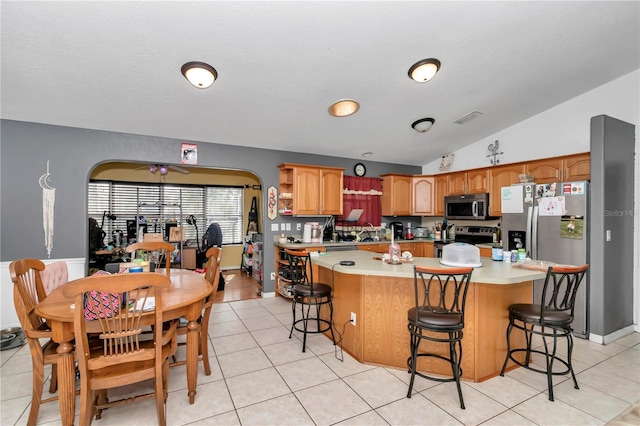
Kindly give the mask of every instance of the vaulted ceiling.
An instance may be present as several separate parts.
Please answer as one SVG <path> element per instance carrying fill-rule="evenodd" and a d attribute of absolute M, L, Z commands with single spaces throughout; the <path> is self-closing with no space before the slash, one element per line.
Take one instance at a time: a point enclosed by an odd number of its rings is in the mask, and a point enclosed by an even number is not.
<path fill-rule="evenodd" d="M 465 1 L 289 2 L 212 1 L 46 2 L 2 1 L 1 117 L 7 119 L 175 138 L 188 141 L 207 142 L 357 158 L 364 152 L 374 153 L 367 160 L 416 165 L 424 164 L 640 68 L 640 3 L 636 1 L 510 1 Z M 180 66 L 189 61 L 205 61 L 216 69 L 220 77 L 209 89 L 196 89 L 181 75 Z M 408 77 L 409 66 L 424 58 L 437 58 L 443 63 L 437 75 L 428 83 L 417 83 Z M 335 118 L 326 112 L 332 103 L 345 97 L 359 101 L 361 109 L 351 117 Z M 435 118 L 435 124 L 427 133 L 416 133 L 410 123 L 425 117 Z M 483 113 L 465 125 L 453 122 L 474 110 Z"/>

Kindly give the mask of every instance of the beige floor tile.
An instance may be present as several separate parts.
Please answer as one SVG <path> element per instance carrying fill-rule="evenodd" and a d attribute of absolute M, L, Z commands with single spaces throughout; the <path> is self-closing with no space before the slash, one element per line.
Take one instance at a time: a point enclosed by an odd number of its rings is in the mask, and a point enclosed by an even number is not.
<path fill-rule="evenodd" d="M 623 345 L 630 347 L 640 344 L 640 334 L 639 332 L 636 332 L 629 334 L 619 339 L 614 342 L 615 343 Z"/>
<path fill-rule="evenodd" d="M 378 367 L 367 371 L 349 376 L 344 378 L 344 381 L 364 399 L 371 407 L 376 408 L 402 398 L 406 398 L 408 388 L 406 384 L 382 367 Z"/>
<path fill-rule="evenodd" d="M 213 304 L 212 305 L 212 312 L 232 311 L 234 309 L 228 304 L 230 303 L 215 303 Z"/>
<path fill-rule="evenodd" d="M 239 318 L 243 320 L 253 318 L 258 318 L 268 316 L 272 316 L 271 312 L 262 306 L 257 306 L 259 307 L 237 310 L 236 313 Z"/>
<path fill-rule="evenodd" d="M 376 367 L 358 362 L 348 354 L 344 352 L 343 357 L 343 361 L 341 361 L 334 356 L 334 354 L 328 354 L 320 355 L 319 358 L 340 377 L 342 378 L 368 370 Z"/>
<path fill-rule="evenodd" d="M 640 382 L 640 363 L 636 362 L 635 356 L 624 356 L 629 352 L 636 352 L 640 357 L 640 351 L 630 349 L 624 353 L 606 360 L 594 367 L 597 370 L 606 372 L 610 374 L 619 376 L 636 382 Z"/>
<path fill-rule="evenodd" d="M 328 367 L 316 357 L 312 357 L 307 359 L 291 362 L 277 366 L 276 368 L 289 387 L 293 392 L 338 379 L 338 376 Z"/>
<path fill-rule="evenodd" d="M 417 375 L 416 374 L 414 381 L 413 389 L 413 393 L 420 392 L 431 387 L 439 385 L 441 383 L 436 381 L 425 379 Z M 408 388 L 411 378 L 411 374 L 405 369 L 386 368 L 388 372 L 389 372 L 401 380 L 406 386 L 405 393 L 408 392 Z"/>
<path fill-rule="evenodd" d="M 32 386 L 32 374 L 29 370 L 29 372 L 7 375 L 3 375 L 0 381 L 0 397 L 2 401 L 27 396 L 31 396 Z M 46 382 L 47 387 L 48 389 L 48 382 Z"/>
<path fill-rule="evenodd" d="M 239 301 L 229 302 L 229 305 L 236 311 L 238 311 L 244 309 L 256 308 L 261 306 L 257 299 L 248 299 L 250 300 L 245 300 Z"/>
<path fill-rule="evenodd" d="M 169 371 L 169 380 L 168 391 L 171 392 L 179 390 L 184 390 L 186 395 L 187 386 L 188 388 L 186 373 L 186 365 L 171 367 Z M 222 373 L 216 357 L 210 355 L 209 360 L 211 369 L 211 373 L 208 377 L 205 373 L 203 362 L 198 362 L 197 382 L 198 388 L 200 384 L 223 379 Z"/>
<path fill-rule="evenodd" d="M 291 301 L 280 297 L 276 297 L 278 298 L 259 299 L 262 306 L 266 309 L 273 314 L 278 314 L 287 313 L 291 314 Z"/>
<path fill-rule="evenodd" d="M 607 394 L 605 392 L 584 384 L 580 384 L 580 389 L 576 390 L 572 382 L 568 381 L 554 387 L 554 399 L 562 401 L 591 415 L 605 422 L 609 421 L 629 407 L 628 402 L 622 400 Z"/>
<path fill-rule="evenodd" d="M 528 426 L 528 425 L 535 426 L 536 424 L 528 419 L 515 412 L 511 410 L 508 410 L 490 419 L 482 424 L 484 426 Z"/>
<path fill-rule="evenodd" d="M 508 374 L 503 377 L 498 376 L 480 383 L 468 382 L 464 382 L 469 386 L 497 401 L 503 405 L 510 408 L 540 393 L 540 391 L 512 378 Z"/>
<path fill-rule="evenodd" d="M 227 322 L 210 324 L 209 329 L 209 337 L 213 338 L 231 335 L 241 333 L 249 331 L 241 320 L 236 320 Z"/>
<path fill-rule="evenodd" d="M 211 325 L 216 325 L 227 322 L 240 320 L 236 312 L 232 310 L 228 310 L 226 311 L 214 312 L 212 311 L 210 316 L 209 323 Z"/>
<path fill-rule="evenodd" d="M 604 422 L 592 416 L 557 399 L 553 402 L 549 400 L 547 394 L 540 394 L 511 409 L 515 412 L 539 425 L 561 425 L 565 426 L 602 425 Z"/>
<path fill-rule="evenodd" d="M 391 425 L 419 425 L 427 423 L 433 425 L 458 425 L 462 424 L 449 414 L 437 406 L 432 402 L 420 394 L 416 394 L 409 398 L 404 398 L 376 409 L 377 413 Z"/>
<path fill-rule="evenodd" d="M 279 324 L 272 328 L 256 330 L 251 332 L 251 333 L 260 346 L 267 346 L 273 344 L 285 342 L 289 340 L 289 329 L 286 327 Z"/>
<path fill-rule="evenodd" d="M 351 426 L 387 426 L 388 424 L 381 416 L 374 411 L 369 411 L 338 423 L 336 425 Z"/>
<path fill-rule="evenodd" d="M 203 420 L 234 409 L 230 394 L 226 384 L 224 380 L 218 380 L 210 382 L 198 384 L 196 397 L 193 405 L 189 404 L 189 400 L 186 392 L 182 391 L 171 393 L 167 403 L 167 425 L 184 425 L 196 421 Z M 93 422 L 94 425 L 100 422 Z"/>
<path fill-rule="evenodd" d="M 371 407 L 367 404 L 350 388 L 341 380 L 337 380 L 295 392 L 295 394 L 302 405 L 311 417 L 316 425 L 320 426 L 333 424 L 371 410 Z"/>
<path fill-rule="evenodd" d="M 293 338 L 284 342 L 262 347 L 264 352 L 274 365 L 281 365 L 303 359 L 314 357 L 314 353 L 310 351 L 302 352 L 301 342 L 294 338 Z"/>
<path fill-rule="evenodd" d="M 309 416 L 293 394 L 288 394 L 263 402 L 238 409 L 238 416 L 242 425 L 313 425 L 313 422 Z"/>
<path fill-rule="evenodd" d="M 247 333 L 234 334 L 234 335 L 219 337 L 212 339 L 213 346 L 216 354 L 218 356 L 230 353 L 258 347 L 258 344 L 250 333 L 246 332 Z"/>
<path fill-rule="evenodd" d="M 0 412 L 0 425 L 14 425 L 23 414 L 25 421 L 28 417 L 31 395 L 2 401 Z M 56 405 L 54 402 L 48 405 Z"/>
<path fill-rule="evenodd" d="M 307 350 L 310 350 L 317 355 L 330 354 L 334 354 L 341 349 L 335 345 L 332 340 L 323 334 L 311 334 L 307 336 L 307 340 L 306 344 Z"/>
<path fill-rule="evenodd" d="M 462 390 L 465 406 L 465 410 L 461 409 L 457 388 L 454 382 L 440 384 L 439 386 L 430 388 L 420 393 L 449 414 L 466 425 L 477 425 L 507 410 L 507 407 L 490 398 L 482 393 L 462 382 Z"/>
<path fill-rule="evenodd" d="M 290 328 L 291 325 L 293 320 L 292 319 L 292 314 L 290 309 L 288 312 L 286 312 L 275 314 L 274 312 L 274 317 L 283 325 L 289 328 Z"/>
<path fill-rule="evenodd" d="M 243 322 L 248 330 L 252 331 L 276 327 L 281 324 L 276 317 L 271 315 L 267 317 L 250 318 L 243 320 Z"/>
<path fill-rule="evenodd" d="M 225 379 L 235 376 L 271 367 L 273 366 L 260 347 L 255 349 L 250 349 L 218 356 L 218 360 L 223 375 Z"/>
<path fill-rule="evenodd" d="M 191 423 L 189 423 L 189 426 L 240 426 L 241 424 L 235 411 L 236 410 L 232 410 L 227 412 Z"/>
<path fill-rule="evenodd" d="M 226 380 L 229 391 L 234 404 L 237 409 L 288 394 L 291 392 L 289 388 L 274 367 L 252 372 L 230 378 Z"/>
<path fill-rule="evenodd" d="M 547 376 L 544 374 L 529 370 L 521 367 L 522 368 L 517 368 L 505 374 L 505 376 L 510 377 L 523 383 L 540 391 L 544 391 L 548 389 Z M 570 374 L 566 375 L 553 376 L 553 384 L 554 386 L 563 382 L 566 380 L 570 380 Z"/>
<path fill-rule="evenodd" d="M 25 373 L 30 373 L 32 370 L 32 358 L 30 354 L 25 355 L 15 355 L 10 358 L 3 364 L 3 368 L 0 369 L 0 377 L 4 377 L 10 375 Z M 49 374 L 51 367 L 46 365 L 45 376 Z"/>
<path fill-rule="evenodd" d="M 615 375 L 610 374 L 596 366 L 584 372 L 580 373 L 577 377 L 579 385 L 584 384 L 600 390 L 610 395 L 628 402 L 633 403 L 638 400 L 638 395 L 640 395 L 640 383 Z"/>

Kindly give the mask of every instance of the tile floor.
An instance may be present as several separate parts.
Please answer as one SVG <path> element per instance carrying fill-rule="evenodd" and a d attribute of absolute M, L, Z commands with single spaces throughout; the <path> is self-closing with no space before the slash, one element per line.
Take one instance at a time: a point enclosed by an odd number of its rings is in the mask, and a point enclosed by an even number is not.
<path fill-rule="evenodd" d="M 288 338 L 291 319 L 290 303 L 281 297 L 214 304 L 209 332 L 212 375 L 206 377 L 200 364 L 195 405 L 189 405 L 186 393 L 186 375 L 184 367 L 171 368 L 167 411 L 167 425 L 325 425 L 338 424 L 361 425 L 474 425 L 478 424 L 491 425 L 580 425 L 605 424 L 640 399 L 640 333 L 634 333 L 606 346 L 579 339 L 575 340 L 574 365 L 581 390 L 574 390 L 569 376 L 554 378 L 556 402 L 550 402 L 546 396 L 546 376 L 522 369 L 479 383 L 463 382 L 466 410 L 460 409 L 454 383 L 439 383 L 417 378 L 412 399 L 405 398 L 409 376 L 405 371 L 360 364 L 344 353 L 344 363 L 335 358 L 333 345 L 324 336 L 316 335 L 309 338 L 307 352 L 302 354 L 300 337 Z M 28 416 L 31 387 L 31 363 L 28 348 L 24 347 L 0 352 L 0 425 L 24 425 Z M 153 400 L 107 410 L 93 425 L 147 425 L 156 423 Z M 56 402 L 41 405 L 38 421 L 41 425 L 60 425 L 58 407 Z"/>

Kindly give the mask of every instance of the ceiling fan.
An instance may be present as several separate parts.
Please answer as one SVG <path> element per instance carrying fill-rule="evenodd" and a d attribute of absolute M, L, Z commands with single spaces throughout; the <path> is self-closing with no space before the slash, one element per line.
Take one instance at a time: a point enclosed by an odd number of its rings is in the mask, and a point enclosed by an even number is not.
<path fill-rule="evenodd" d="M 160 176 L 165 176 L 169 171 L 169 169 L 185 174 L 189 174 L 189 170 L 183 168 L 178 166 L 161 164 L 150 164 L 147 166 L 138 167 L 136 170 L 143 169 L 147 169 L 153 174 L 159 172 Z"/>

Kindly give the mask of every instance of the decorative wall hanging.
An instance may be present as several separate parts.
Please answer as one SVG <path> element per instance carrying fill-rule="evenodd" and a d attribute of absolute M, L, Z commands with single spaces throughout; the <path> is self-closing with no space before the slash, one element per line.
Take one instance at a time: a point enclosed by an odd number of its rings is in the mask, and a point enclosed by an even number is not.
<path fill-rule="evenodd" d="M 496 139 L 495 143 L 489 145 L 488 148 L 490 154 L 486 155 L 487 159 L 489 157 L 493 157 L 490 161 L 492 165 L 496 165 L 499 164 L 499 159 L 496 158 L 497 156 L 505 154 L 502 152 L 498 152 L 499 148 L 499 141 L 497 140 Z"/>
<path fill-rule="evenodd" d="M 197 144 L 185 143 L 181 143 L 181 164 L 198 164 L 197 155 Z"/>
<path fill-rule="evenodd" d="M 43 224 L 44 236 L 44 243 L 47 253 L 48 258 L 51 258 L 51 253 L 53 246 L 54 224 L 55 188 L 52 188 L 49 184 L 50 180 L 49 165 L 49 161 L 47 161 L 47 172 L 39 178 L 39 184 L 42 189 Z"/>
<path fill-rule="evenodd" d="M 448 171 L 453 161 L 454 157 L 454 153 L 452 153 L 442 156 L 440 167 L 439 166 L 440 171 L 444 172 Z"/>
<path fill-rule="evenodd" d="M 267 191 L 268 195 L 267 205 L 268 207 L 267 212 L 267 216 L 270 220 L 274 220 L 277 218 L 277 214 L 278 192 L 276 186 L 270 186 Z"/>

